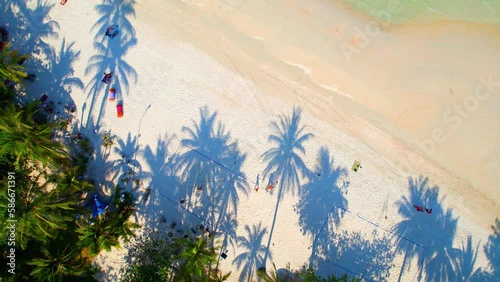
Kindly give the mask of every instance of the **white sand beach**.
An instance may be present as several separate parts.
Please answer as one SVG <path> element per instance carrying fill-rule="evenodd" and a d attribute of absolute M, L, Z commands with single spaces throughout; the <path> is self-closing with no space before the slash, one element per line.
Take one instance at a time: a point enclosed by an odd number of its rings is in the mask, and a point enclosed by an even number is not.
<path fill-rule="evenodd" d="M 99 135 L 91 132 L 95 129 L 116 135 L 116 144 L 107 158 L 97 157 L 93 164 L 93 174 L 106 192 L 119 166 L 112 162 L 124 158 L 137 161 L 142 187 L 136 191 L 141 203 L 136 214 L 137 221 L 144 226 L 165 230 L 173 220 L 188 226 L 204 224 L 212 227 L 228 256 L 219 262 L 220 270 L 231 273 L 229 281 L 257 281 L 256 270 L 264 263 L 271 270 L 273 261 L 279 269 L 290 263 L 291 270 L 312 263 L 322 275 L 347 273 L 370 281 L 412 281 L 418 278 L 419 267 L 425 269 L 424 275 L 441 270 L 439 254 L 444 246 L 460 249 L 470 235 L 479 252 L 475 266 L 487 269 L 489 262 L 483 248 L 492 232 L 491 227 L 500 214 L 500 28 L 493 26 L 450 21 L 395 26 L 376 21 L 337 1 L 267 0 L 69 0 L 66 5 L 52 4 L 44 21 L 57 22 L 56 36 L 43 39 L 57 51 L 53 58 L 43 58 L 49 65 L 61 57 L 60 51 L 63 39 L 79 57 L 71 61 L 72 77 L 80 79 L 84 88 L 69 86 L 70 97 L 60 98 L 73 101 L 79 109 L 75 129 L 89 136 L 95 146 L 99 146 Z M 280 125 L 280 117 L 285 117 L 285 129 L 292 131 L 294 108 L 303 130 L 288 140 L 310 133 L 311 137 L 301 143 L 303 151 L 295 151 L 309 173 L 288 169 L 286 156 L 274 160 L 287 171 L 270 193 L 265 189 L 270 177 L 264 172 L 270 161 L 262 156 L 279 145 L 270 141 L 273 121 Z M 405 219 L 400 200 L 411 197 L 409 179 L 426 179 L 438 195 L 422 194 L 423 202 L 409 204 L 428 205 L 434 213 L 418 213 L 411 207 L 407 212 L 416 213 L 415 228 L 408 228 L 404 234 L 393 231 Z M 117 281 L 126 249 L 100 253 L 96 262 L 104 272 L 99 276 L 102 281 Z M 411 245 L 416 254 L 429 254 L 424 264 L 398 251 L 397 244 Z M 118 102 L 123 103 L 124 117 L 117 118 L 115 102 L 107 101 L 109 87 L 117 88 Z M 122 33 L 112 40 L 103 36 L 108 24 L 118 24 Z M 101 84 L 103 72 L 115 73 L 110 85 Z M 42 94 L 51 91 L 33 83 L 31 91 Z M 350 169 L 356 159 L 361 161 L 362 167 L 356 173 Z M 37 10 L 38 1 L 26 0 L 28 8 Z M 193 189 L 198 184 L 205 185 L 202 192 Z"/>

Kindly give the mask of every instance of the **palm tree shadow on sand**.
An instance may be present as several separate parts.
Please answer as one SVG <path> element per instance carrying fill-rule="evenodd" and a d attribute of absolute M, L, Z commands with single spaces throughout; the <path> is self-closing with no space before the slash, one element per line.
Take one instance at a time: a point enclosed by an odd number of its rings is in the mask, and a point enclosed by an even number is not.
<path fill-rule="evenodd" d="M 327 238 L 317 246 L 318 250 L 311 265 L 317 269 L 317 273 L 325 277 L 332 274 L 341 275 L 345 273 L 351 276 L 356 277 L 365 281 L 386 281 L 389 277 L 389 272 L 393 265 L 394 253 L 390 238 L 386 237 L 384 233 L 380 234 L 375 229 L 371 235 L 356 231 L 349 232 L 344 230 L 336 232 L 325 230 L 323 237 Z"/>
<path fill-rule="evenodd" d="M 241 282 L 245 281 L 249 282 L 254 280 L 252 280 L 257 269 L 262 265 L 265 255 L 268 251 L 262 241 L 267 232 L 267 228 L 262 228 L 261 223 L 259 225 L 255 225 L 251 227 L 246 224 L 245 229 L 247 235 L 246 237 L 242 236 L 238 236 L 238 245 L 246 250 L 237 256 L 236 256 L 233 262 L 239 269 L 243 264 L 243 267 L 239 280 Z M 268 256 L 272 259 L 271 255 Z"/>
<path fill-rule="evenodd" d="M 323 147 L 319 150 L 318 165 L 314 173 L 309 174 L 309 182 L 303 187 L 300 199 L 297 205 L 296 210 L 299 215 L 299 223 L 302 228 L 303 235 L 308 234 L 312 235 L 313 241 L 310 263 L 314 263 L 316 254 L 318 249 L 322 249 L 330 243 L 329 241 L 331 234 L 322 232 L 323 229 L 332 230 L 339 224 L 345 213 L 348 208 L 348 202 L 345 196 L 347 193 L 347 187 L 343 185 L 341 187 L 338 183 L 340 179 L 348 177 L 348 169 L 341 167 L 334 167 L 334 161 L 327 148 Z M 326 222 L 320 219 L 327 218 Z"/>
<path fill-rule="evenodd" d="M 265 267 L 267 259 L 269 255 L 269 250 L 276 221 L 280 202 L 284 194 L 290 192 L 293 196 L 300 187 L 300 178 L 308 175 L 309 171 L 300 156 L 306 154 L 303 143 L 313 137 L 313 133 L 305 133 L 305 127 L 299 125 L 301 117 L 301 110 L 295 107 L 290 118 L 281 114 L 279 122 L 273 121 L 271 124 L 272 133 L 268 136 L 268 141 L 277 146 L 265 152 L 262 156 L 263 161 L 267 162 L 267 165 L 263 172 L 263 179 L 270 178 L 279 179 L 273 190 L 277 190 L 277 200 L 272 224 L 267 245 L 266 253 L 262 262 L 262 267 Z"/>
<path fill-rule="evenodd" d="M 25 0 L 15 0 L 11 1 L 6 1 L 2 13 L 3 17 L 2 24 L 8 23 L 9 38 L 13 45 L 22 52 L 38 55 L 49 55 L 53 48 L 43 39 L 52 38 L 58 38 L 58 33 L 59 25 L 56 21 L 50 20 L 49 13 L 56 4 L 50 4 L 46 1 L 38 0 L 34 9 L 30 8 Z M 50 60 L 53 59 L 49 57 L 46 59 Z"/>
<path fill-rule="evenodd" d="M 458 281 L 467 276 L 476 278 L 480 271 L 475 268 L 475 257 L 478 250 L 473 248 L 472 237 L 468 239 L 467 244 L 462 243 L 462 249 L 454 249 L 454 240 L 457 226 L 458 218 L 453 215 L 452 209 L 443 207 L 444 197 L 439 198 L 439 190 L 438 186 L 430 187 L 427 178 L 413 178 L 409 177 L 409 196 L 404 196 L 396 203 L 399 213 L 404 219 L 393 227 L 394 234 L 399 236 L 396 242 L 396 252 L 405 254 L 399 276 L 399 281 L 404 280 L 403 276 L 413 258 L 417 259 L 418 270 L 415 278 L 420 281 L 425 277 L 425 281 Z M 419 206 L 433 210 L 431 214 L 418 211 L 415 206 Z"/>
<path fill-rule="evenodd" d="M 238 190 L 247 195 L 248 185 L 246 177 L 241 169 L 247 155 L 241 153 L 237 142 L 232 140 L 230 133 L 226 131 L 224 125 L 220 122 L 216 123 L 217 116 L 216 112 L 211 113 L 207 107 L 201 107 L 200 112 L 200 123 L 193 122 L 193 128 L 183 127 L 182 130 L 188 135 L 180 141 L 184 151 L 179 157 L 177 170 L 182 171 L 181 178 L 186 196 L 186 203 L 187 207 L 202 218 L 206 218 L 211 228 L 215 230 L 223 226 L 230 229 L 223 231 L 229 234 L 234 234 L 230 231 L 237 226 L 230 227 L 225 221 L 236 222 L 226 215 L 231 214 L 237 216 L 237 206 L 239 201 Z"/>
<path fill-rule="evenodd" d="M 148 145 L 144 149 L 141 153 L 145 159 L 150 172 L 146 175 L 150 180 L 147 190 L 151 194 L 150 198 L 143 198 L 144 204 L 139 206 L 140 212 L 146 217 L 145 220 L 147 226 L 153 229 L 157 228 L 162 223 L 168 223 L 169 225 L 175 222 L 183 222 L 186 216 L 177 209 L 179 202 L 176 200 L 182 198 L 180 190 L 181 184 L 179 177 L 177 176 L 180 172 L 176 170 L 178 159 L 178 154 L 172 148 L 172 141 L 175 136 L 170 136 L 166 135 L 157 139 L 156 148 L 154 149 Z M 172 202 L 168 201 L 169 198 Z"/>
<path fill-rule="evenodd" d="M 489 236 L 488 241 L 484 247 L 484 251 L 486 256 L 489 261 L 488 267 L 478 273 L 477 281 L 500 281 L 500 220 L 497 218 L 494 225 L 491 226 L 493 234 Z"/>
<path fill-rule="evenodd" d="M 107 0 L 95 7 L 95 9 L 101 16 L 91 30 L 97 32 L 94 41 L 95 54 L 89 60 L 85 72 L 86 75 L 93 75 L 85 89 L 88 91 L 87 98 L 90 98 L 89 107 L 89 118 L 92 113 L 94 106 L 99 108 L 95 121 L 98 125 L 104 112 L 104 105 L 107 99 L 107 94 L 112 86 L 116 91 L 116 97 L 117 103 L 123 104 L 124 94 L 128 96 L 129 86 L 129 76 L 135 84 L 137 81 L 137 74 L 134 68 L 123 59 L 129 49 L 137 44 L 135 30 L 127 18 L 129 16 L 135 16 L 134 4 L 135 0 Z M 120 33 L 114 39 L 108 38 L 104 35 L 107 27 L 112 24 L 118 25 L 120 29 Z M 113 76 L 109 84 L 104 84 L 102 81 L 104 73 L 112 72 Z"/>
<path fill-rule="evenodd" d="M 57 22 L 50 19 L 50 13 L 55 4 L 50 4 L 46 1 L 36 1 L 36 5 L 28 7 L 26 1 L 15 0 L 3 5 L 1 10 L 3 17 L 2 24 L 6 24 L 9 35 L 9 40 L 14 48 L 21 53 L 33 54 L 24 64 L 26 72 L 37 75 L 35 81 L 31 82 L 25 81 L 27 92 L 32 97 L 26 98 L 29 100 L 38 100 L 42 94 L 47 94 L 50 100 L 62 103 L 72 102 L 70 95 L 73 88 L 83 89 L 83 82 L 78 78 L 74 77 L 74 70 L 72 65 L 79 57 L 81 51 L 74 51 L 73 48 L 74 43 L 67 43 L 63 37 L 60 49 L 57 50 L 44 41 L 47 39 L 57 39 L 59 36 L 58 32 L 59 26 Z M 55 111 L 62 111 L 62 107 Z"/>

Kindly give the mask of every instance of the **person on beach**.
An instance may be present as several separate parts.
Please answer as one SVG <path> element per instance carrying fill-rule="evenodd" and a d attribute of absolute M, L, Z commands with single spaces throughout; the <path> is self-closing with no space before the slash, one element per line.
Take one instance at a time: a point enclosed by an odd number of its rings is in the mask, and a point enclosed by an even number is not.
<path fill-rule="evenodd" d="M 105 34 L 106 36 L 110 36 L 111 32 L 114 28 L 114 25 L 110 25 L 107 29 Z"/>
<path fill-rule="evenodd" d="M 254 189 L 257 193 L 259 189 L 259 186 L 260 174 L 257 175 L 256 183 Z"/>
<path fill-rule="evenodd" d="M 274 172 L 270 174 L 269 179 L 268 185 L 266 187 L 266 191 L 272 191 L 272 190 L 276 185 L 279 182 L 274 178 L 276 178 Z"/>
<path fill-rule="evenodd" d="M 65 5 L 68 0 L 61 0 L 60 4 L 63 5 Z"/>
<path fill-rule="evenodd" d="M 117 25 L 110 25 L 107 29 L 105 35 L 111 38 L 111 39 L 118 35 L 118 33 L 121 31 L 119 30 Z"/>
<path fill-rule="evenodd" d="M 423 212 L 424 209 L 420 206 L 413 205 L 415 206 L 412 207 L 416 208 L 417 211 L 422 212 Z"/>

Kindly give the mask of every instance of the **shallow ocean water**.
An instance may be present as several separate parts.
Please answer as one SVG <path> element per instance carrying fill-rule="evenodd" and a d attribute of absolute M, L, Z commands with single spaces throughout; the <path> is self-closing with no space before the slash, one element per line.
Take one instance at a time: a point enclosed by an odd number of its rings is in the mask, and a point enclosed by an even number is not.
<path fill-rule="evenodd" d="M 496 26 L 500 26 L 500 0 L 344 0 L 356 8 L 379 19 L 398 25 L 412 24 L 442 20 L 454 20 L 490 24 Z M 395 10 L 390 8 L 391 3 L 398 3 L 401 7 L 399 12 L 391 12 Z"/>

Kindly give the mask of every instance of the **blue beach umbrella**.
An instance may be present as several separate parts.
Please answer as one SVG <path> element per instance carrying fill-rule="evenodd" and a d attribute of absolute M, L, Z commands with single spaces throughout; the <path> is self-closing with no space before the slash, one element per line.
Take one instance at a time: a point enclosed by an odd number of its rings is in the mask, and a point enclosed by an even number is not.
<path fill-rule="evenodd" d="M 93 217 L 96 218 L 100 215 L 106 210 L 107 206 L 100 202 L 98 198 L 98 194 L 96 194 L 93 199 L 92 205 L 92 209 Z"/>

